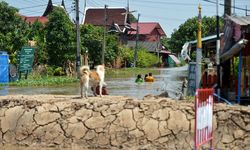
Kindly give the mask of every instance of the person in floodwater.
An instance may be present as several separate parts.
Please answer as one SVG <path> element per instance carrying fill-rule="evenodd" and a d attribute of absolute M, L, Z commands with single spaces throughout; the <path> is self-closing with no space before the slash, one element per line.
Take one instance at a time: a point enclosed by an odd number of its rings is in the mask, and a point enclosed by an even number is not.
<path fill-rule="evenodd" d="M 150 74 L 146 77 L 145 82 L 154 82 L 154 76 L 153 78 L 152 73 L 148 73 Z"/>
<path fill-rule="evenodd" d="M 145 74 L 144 81 L 146 81 L 146 79 L 148 76 L 148 74 Z"/>
<path fill-rule="evenodd" d="M 138 83 L 143 83 L 143 77 L 142 79 L 141 74 L 138 74 L 136 79 L 135 82 Z"/>

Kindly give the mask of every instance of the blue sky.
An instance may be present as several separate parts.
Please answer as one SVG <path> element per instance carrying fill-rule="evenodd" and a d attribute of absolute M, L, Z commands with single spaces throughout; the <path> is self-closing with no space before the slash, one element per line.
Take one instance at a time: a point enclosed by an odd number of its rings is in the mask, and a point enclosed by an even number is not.
<path fill-rule="evenodd" d="M 189 18 L 196 16 L 198 13 L 198 5 L 201 4 L 202 6 L 202 15 L 211 16 L 216 16 L 216 5 L 212 3 L 207 2 L 203 0 L 129 0 L 130 10 L 135 10 L 138 12 L 133 13 L 135 17 L 139 13 L 141 14 L 140 19 L 141 22 L 159 22 L 162 27 L 166 33 L 169 38 L 174 29 L 176 29 Z M 42 15 L 46 7 L 48 0 L 3 0 L 10 4 L 10 5 L 20 9 L 20 13 L 24 15 L 31 16 L 37 16 Z M 127 7 L 127 0 L 87 0 L 87 7 L 103 7 L 106 3 L 110 7 Z M 232 6 L 235 2 L 235 6 L 246 9 L 246 5 L 249 10 L 250 10 L 250 0 L 237 0 L 232 0 Z M 69 13 L 74 17 L 74 11 L 72 11 L 72 0 L 65 0 L 66 8 Z M 235 13 L 240 16 L 244 16 L 246 12 L 235 8 Z M 224 11 L 224 7 L 219 5 L 219 15 L 222 16 Z M 80 11 L 83 12 L 84 0 L 80 0 Z M 62 0 L 51 0 L 56 4 L 60 4 Z M 224 4 L 224 0 L 219 0 L 219 3 Z M 210 0 L 208 1 L 216 2 L 216 0 Z M 250 11 L 247 12 L 250 16 Z M 83 15 L 80 13 L 81 17 Z M 234 9 L 231 10 L 234 12 Z"/>

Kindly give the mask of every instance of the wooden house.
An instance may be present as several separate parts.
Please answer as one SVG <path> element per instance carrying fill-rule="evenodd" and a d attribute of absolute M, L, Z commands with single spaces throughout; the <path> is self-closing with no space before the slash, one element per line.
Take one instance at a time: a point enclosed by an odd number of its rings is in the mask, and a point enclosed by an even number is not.
<path fill-rule="evenodd" d="M 162 50 L 162 46 L 160 42 L 161 38 L 166 35 L 159 23 L 155 22 L 139 22 L 138 25 L 138 37 L 139 35 L 138 42 L 138 46 L 141 47 L 148 49 L 148 51 L 154 53 L 158 53 Z M 129 31 L 128 34 L 128 46 L 134 48 L 136 44 L 136 36 L 137 32 L 135 31 Z M 132 23 L 131 26 L 133 29 L 137 29 L 137 23 Z"/>

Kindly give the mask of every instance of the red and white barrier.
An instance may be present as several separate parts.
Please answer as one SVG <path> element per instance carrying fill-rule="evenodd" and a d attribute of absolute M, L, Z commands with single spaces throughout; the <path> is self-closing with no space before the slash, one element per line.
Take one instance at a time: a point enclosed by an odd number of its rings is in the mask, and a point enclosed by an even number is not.
<path fill-rule="evenodd" d="M 202 145 L 210 141 L 210 149 L 212 149 L 213 130 L 212 126 L 213 110 L 213 94 L 214 90 L 212 89 L 198 89 L 196 90 L 195 107 L 195 135 L 194 139 L 195 143 L 195 150 L 197 149 Z"/>

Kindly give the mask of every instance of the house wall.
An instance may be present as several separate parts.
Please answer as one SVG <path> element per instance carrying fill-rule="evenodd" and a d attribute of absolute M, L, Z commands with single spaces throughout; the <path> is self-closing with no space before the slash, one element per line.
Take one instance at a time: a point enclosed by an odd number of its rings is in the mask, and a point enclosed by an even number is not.
<path fill-rule="evenodd" d="M 155 28 L 150 35 L 139 35 L 139 36 L 138 46 L 140 47 L 140 46 L 145 48 L 149 50 L 151 52 L 157 52 L 158 48 L 159 50 L 160 42 L 160 36 L 157 30 Z M 135 47 L 136 39 L 136 35 L 130 35 L 128 38 L 128 45 L 129 47 L 133 47 L 133 48 Z"/>
<path fill-rule="evenodd" d="M 152 42 L 142 41 L 138 41 L 138 47 L 143 47 L 147 49 L 148 49 L 149 52 L 156 52 L 159 44 L 158 42 Z M 136 42 L 137 41 L 133 41 L 129 40 L 127 44 L 129 46 L 127 47 L 134 48 L 135 48 Z"/>

